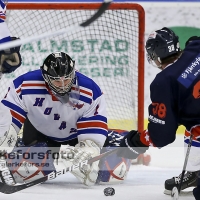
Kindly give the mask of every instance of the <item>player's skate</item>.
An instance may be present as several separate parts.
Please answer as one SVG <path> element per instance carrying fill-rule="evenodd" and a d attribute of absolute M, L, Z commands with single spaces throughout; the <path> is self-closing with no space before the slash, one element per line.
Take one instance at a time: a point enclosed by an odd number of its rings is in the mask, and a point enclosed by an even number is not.
<path fill-rule="evenodd" d="M 181 190 L 183 190 L 190 187 L 196 187 L 197 185 L 198 176 L 197 175 L 198 172 L 186 172 L 184 176 L 182 185 Z M 172 191 L 173 187 L 178 187 L 180 183 L 181 175 L 181 173 L 179 176 L 171 178 L 172 179 L 167 179 L 165 182 L 165 189 L 164 194 L 170 195 L 171 193 L 171 189 Z"/>

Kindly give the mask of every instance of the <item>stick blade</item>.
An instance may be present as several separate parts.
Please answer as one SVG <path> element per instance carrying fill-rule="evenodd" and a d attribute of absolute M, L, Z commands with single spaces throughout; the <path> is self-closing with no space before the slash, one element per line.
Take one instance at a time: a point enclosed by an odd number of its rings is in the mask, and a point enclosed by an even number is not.
<path fill-rule="evenodd" d="M 171 196 L 173 200 L 178 200 L 179 199 L 179 195 L 177 187 L 173 187 L 173 188 L 171 192 Z"/>

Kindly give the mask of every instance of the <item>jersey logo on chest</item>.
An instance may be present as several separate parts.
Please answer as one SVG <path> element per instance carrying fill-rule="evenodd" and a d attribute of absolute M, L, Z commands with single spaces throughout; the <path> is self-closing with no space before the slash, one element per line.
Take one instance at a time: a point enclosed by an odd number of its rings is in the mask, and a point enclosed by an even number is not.
<path fill-rule="evenodd" d="M 52 111 L 53 107 L 47 107 L 44 111 L 44 115 L 49 115 L 51 118 L 51 115 L 53 119 L 58 121 L 59 119 L 60 121 L 60 114 L 56 113 L 52 113 Z M 35 99 L 35 103 L 32 105 L 36 107 L 42 107 L 43 105 L 43 101 L 44 103 L 45 98 L 37 98 Z M 63 130 L 66 129 L 67 125 L 66 121 L 62 121 L 59 126 L 58 128 L 59 130 Z"/>

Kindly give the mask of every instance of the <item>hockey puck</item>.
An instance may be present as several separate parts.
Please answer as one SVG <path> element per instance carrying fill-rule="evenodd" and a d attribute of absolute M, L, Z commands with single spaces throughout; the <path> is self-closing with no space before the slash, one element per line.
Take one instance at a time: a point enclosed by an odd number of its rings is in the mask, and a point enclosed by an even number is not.
<path fill-rule="evenodd" d="M 173 187 L 172 191 L 171 192 L 171 196 L 173 200 L 178 200 L 179 198 L 178 190 L 177 187 Z"/>
<path fill-rule="evenodd" d="M 111 187 L 108 187 L 104 189 L 104 195 L 107 196 L 113 196 L 115 193 L 115 189 Z"/>

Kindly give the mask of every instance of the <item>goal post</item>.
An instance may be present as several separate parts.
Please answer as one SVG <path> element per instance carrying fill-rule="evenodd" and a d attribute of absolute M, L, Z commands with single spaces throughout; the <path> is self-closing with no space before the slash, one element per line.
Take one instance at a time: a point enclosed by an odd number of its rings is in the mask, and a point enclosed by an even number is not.
<path fill-rule="evenodd" d="M 82 73 L 90 77 L 98 83 L 106 97 L 108 120 L 109 128 L 128 130 L 135 129 L 142 131 L 144 126 L 144 48 L 145 14 L 142 6 L 135 3 L 112 3 L 103 15 L 89 26 L 75 32 L 56 36 L 22 45 L 21 52 L 23 61 L 21 67 L 11 74 L 5 75 L 1 82 L 1 98 L 4 96 L 11 81 L 18 76 L 31 70 L 39 69 L 47 55 L 56 51 L 62 51 L 68 53 L 75 61 L 75 67 Z M 12 36 L 26 38 L 35 35 L 39 35 L 45 32 L 50 32 L 72 26 L 75 24 L 80 24 L 92 16 L 100 6 L 100 3 L 30 3 L 8 3 L 7 8 L 7 23 Z"/>

